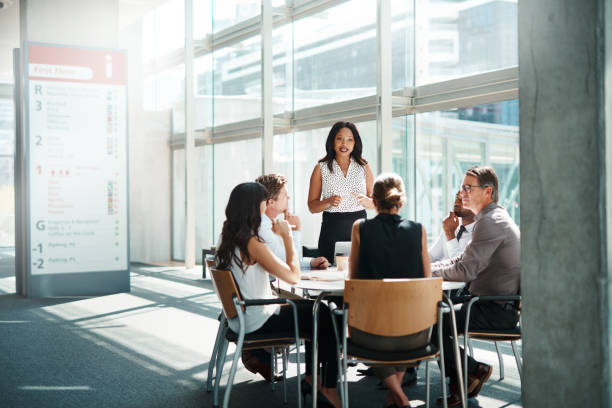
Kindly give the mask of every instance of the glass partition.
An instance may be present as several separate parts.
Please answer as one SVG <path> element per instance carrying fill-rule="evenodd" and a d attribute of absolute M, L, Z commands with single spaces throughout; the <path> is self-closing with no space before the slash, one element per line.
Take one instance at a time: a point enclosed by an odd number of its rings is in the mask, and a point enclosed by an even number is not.
<path fill-rule="evenodd" d="M 376 2 L 369 0 L 351 0 L 314 15 L 294 21 L 294 59 L 295 69 L 294 110 L 376 94 Z"/>
<path fill-rule="evenodd" d="M 416 42 L 415 57 L 417 85 L 425 84 L 518 65 L 517 0 L 502 1 L 498 0 L 470 1 L 442 0 L 424 0 L 416 2 Z"/>
<path fill-rule="evenodd" d="M 233 142 L 219 143 L 214 145 L 214 175 L 213 179 L 214 187 L 214 241 L 216 242 L 221 231 L 222 225 L 225 219 L 225 209 L 231 192 L 236 185 L 240 183 L 254 181 L 262 172 L 262 160 L 261 139 L 257 138 Z"/>
<path fill-rule="evenodd" d="M 519 207 L 519 154 L 518 101 L 515 100 L 446 111 L 425 113 L 416 115 L 416 219 L 424 224 L 428 232 L 430 242 L 440 234 L 442 219 L 452 210 L 455 194 L 459 189 L 466 170 L 473 165 L 491 165 L 498 175 L 500 186 L 500 196 L 499 203 L 507 209 L 516 223 L 520 226 Z"/>
<path fill-rule="evenodd" d="M 214 76 L 214 125 L 218 126 L 229 123 L 261 117 L 261 46 L 260 35 L 227 47 L 215 52 L 213 56 Z"/>

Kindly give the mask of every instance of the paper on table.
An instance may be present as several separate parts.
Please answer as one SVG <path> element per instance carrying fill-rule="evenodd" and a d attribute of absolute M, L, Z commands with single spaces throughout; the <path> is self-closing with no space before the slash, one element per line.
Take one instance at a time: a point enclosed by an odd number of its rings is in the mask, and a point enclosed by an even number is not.
<path fill-rule="evenodd" d="M 344 271 L 336 271 L 322 270 L 320 271 L 303 271 L 301 274 L 301 279 L 306 280 L 331 281 L 337 281 L 345 279 L 345 275 Z"/>

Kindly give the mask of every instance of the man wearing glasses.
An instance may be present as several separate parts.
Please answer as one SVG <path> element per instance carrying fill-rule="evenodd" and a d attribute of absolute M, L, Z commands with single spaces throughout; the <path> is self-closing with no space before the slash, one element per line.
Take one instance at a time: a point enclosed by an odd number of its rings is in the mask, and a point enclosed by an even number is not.
<path fill-rule="evenodd" d="M 499 189 L 497 176 L 492 168 L 485 166 L 474 166 L 467 171 L 461 189 L 462 206 L 476 214 L 472 237 L 463 254 L 451 259 L 434 263 L 431 268 L 433 276 L 441 276 L 444 280 L 470 283 L 469 290 L 472 295 L 515 295 L 519 293 L 520 283 L 520 231 L 506 210 L 498 204 Z M 472 306 L 470 318 L 470 328 L 508 329 L 517 325 L 519 317 L 518 310 L 513 303 L 479 302 Z M 449 406 L 461 405 L 461 400 L 456 375 L 456 368 L 452 344 L 450 323 L 446 314 L 443 323 L 446 374 L 451 377 L 450 388 L 451 394 L 447 401 Z M 492 372 L 492 367 L 478 362 L 468 355 L 468 397 L 476 397 Z M 464 327 L 466 304 L 456 313 L 458 329 Z M 463 350 L 459 351 L 463 362 Z"/>

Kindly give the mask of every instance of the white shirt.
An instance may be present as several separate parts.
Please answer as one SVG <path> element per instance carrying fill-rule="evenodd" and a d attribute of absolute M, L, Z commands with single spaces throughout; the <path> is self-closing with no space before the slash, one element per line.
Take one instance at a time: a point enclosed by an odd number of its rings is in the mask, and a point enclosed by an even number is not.
<path fill-rule="evenodd" d="M 243 299 L 272 299 L 276 298 L 271 289 L 269 281 L 269 274 L 261 267 L 259 263 L 247 266 L 244 272 L 233 262 L 230 268 Z M 280 305 L 253 306 L 246 307 L 245 318 L 245 330 L 247 334 L 257 330 L 263 326 L 270 316 L 279 313 Z M 234 332 L 238 333 L 239 327 L 239 321 L 237 316 L 235 318 L 228 320 L 228 325 Z M 241 252 L 237 247 L 236 251 L 239 257 Z"/>
<path fill-rule="evenodd" d="M 284 243 L 281 237 L 273 232 L 272 229 L 273 221 L 265 213 L 262 215 L 261 224 L 259 230 L 259 235 L 265 242 L 268 247 L 274 254 L 276 256 L 284 262 L 286 262 L 286 253 Z M 301 234 L 299 230 L 292 231 L 294 248 L 299 257 L 300 255 L 300 268 L 310 267 L 310 258 L 301 258 Z"/>
<path fill-rule="evenodd" d="M 447 240 L 446 235 L 443 228 L 436 242 L 430 247 L 429 252 L 431 263 L 432 263 L 447 259 L 451 259 L 463 253 L 468 244 L 471 242 L 472 237 L 472 233 L 475 223 L 473 222 L 465 226 L 466 229 L 461 236 L 460 241 L 455 238 L 451 240 Z M 459 226 L 454 233 L 456 237 L 461 226 Z"/>
<path fill-rule="evenodd" d="M 330 172 L 326 162 L 319 163 L 322 179 L 322 189 L 321 200 L 324 200 L 334 195 L 338 195 L 342 197 L 340 204 L 336 207 L 332 206 L 327 207 L 324 211 L 331 212 L 354 212 L 363 210 L 365 208 L 358 204 L 358 199 L 351 193 L 366 195 L 366 181 L 365 166 L 359 165 L 351 156 L 346 177 L 335 159 L 333 161 L 333 172 Z"/>

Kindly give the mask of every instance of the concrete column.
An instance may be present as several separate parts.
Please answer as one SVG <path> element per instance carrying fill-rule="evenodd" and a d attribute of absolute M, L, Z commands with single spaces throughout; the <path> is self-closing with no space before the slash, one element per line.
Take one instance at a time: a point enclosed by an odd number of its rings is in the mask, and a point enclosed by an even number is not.
<path fill-rule="evenodd" d="M 519 4 L 520 146 L 521 161 L 520 180 L 522 250 L 523 340 L 524 373 L 523 386 L 524 407 L 610 407 L 609 298 L 609 221 L 607 198 L 609 179 L 605 158 L 610 152 L 607 121 L 610 81 L 605 81 L 605 71 L 612 66 L 606 63 L 606 41 L 604 0 L 592 0 L 560 2 L 556 0 L 521 0 Z"/>

